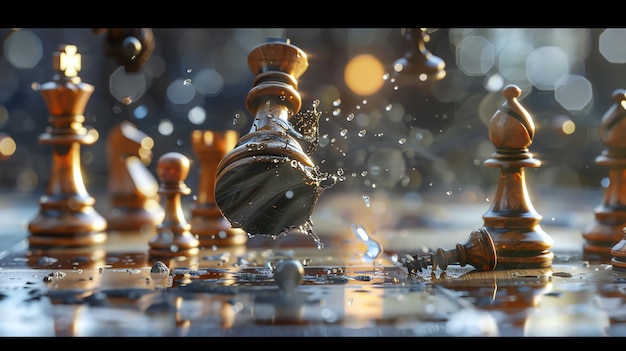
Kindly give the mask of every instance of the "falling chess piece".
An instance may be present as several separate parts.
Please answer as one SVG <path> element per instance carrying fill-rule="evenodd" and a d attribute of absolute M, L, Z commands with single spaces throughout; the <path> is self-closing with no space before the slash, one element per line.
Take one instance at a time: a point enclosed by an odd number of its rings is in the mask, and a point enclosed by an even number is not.
<path fill-rule="evenodd" d="M 590 261 L 606 263 L 612 260 L 611 247 L 623 239 L 623 228 L 626 224 L 626 121 L 625 114 L 626 90 L 618 89 L 613 94 L 613 99 L 615 103 L 603 116 L 599 127 L 600 140 L 609 148 L 596 157 L 595 164 L 609 167 L 609 184 L 605 191 L 603 203 L 597 206 L 594 212 L 595 220 L 585 228 L 582 235 L 585 241 L 583 245 L 583 259 Z"/>
<path fill-rule="evenodd" d="M 199 241 L 190 233 L 190 226 L 185 219 L 182 206 L 181 195 L 189 195 L 191 191 L 184 182 L 188 175 L 190 166 L 190 162 L 188 158 L 181 154 L 176 152 L 168 152 L 160 157 L 157 164 L 157 175 L 160 180 L 159 194 L 165 198 L 165 216 L 162 223 L 157 226 L 157 233 L 149 242 L 149 253 L 151 257 L 193 256 L 199 252 Z"/>
<path fill-rule="evenodd" d="M 62 46 L 54 55 L 53 64 L 57 72 L 52 81 L 40 85 L 39 90 L 48 108 L 50 126 L 39 137 L 39 144 L 51 145 L 53 149 L 52 168 L 46 194 L 39 199 L 40 207 L 39 214 L 27 225 L 30 233 L 29 242 L 32 247 L 82 247 L 105 243 L 107 236 L 106 232 L 107 220 L 94 209 L 95 200 L 86 190 L 82 176 L 80 149 L 81 144 L 91 144 L 98 140 L 98 133 L 92 128 L 83 126 L 85 107 L 94 90 L 93 86 L 83 82 L 77 75 L 81 67 L 80 58 L 75 45 Z"/>
<path fill-rule="evenodd" d="M 111 208 L 106 217 L 108 224 L 108 230 L 129 231 L 154 231 L 157 225 L 163 221 L 164 211 L 160 204 L 160 198 L 158 193 L 159 185 L 156 179 L 146 166 L 150 164 L 152 157 L 151 150 L 154 144 L 153 139 L 140 130 L 133 124 L 127 121 L 123 121 L 112 128 L 108 135 L 107 142 L 108 172 L 108 193 L 110 197 Z"/>
<path fill-rule="evenodd" d="M 233 228 L 230 223 L 222 214 L 215 201 L 215 177 L 218 163 L 227 153 L 233 149 L 239 138 L 239 133 L 235 130 L 216 131 L 206 130 L 194 130 L 191 134 L 191 141 L 192 147 L 199 161 L 198 166 L 198 178 L 197 199 L 191 210 L 191 232 L 198 237 L 201 247 L 222 247 L 246 244 L 248 238 L 247 233 L 240 228 Z"/>
<path fill-rule="evenodd" d="M 553 240 L 540 226 L 541 217 L 533 207 L 528 194 L 525 178 L 525 167 L 539 167 L 542 163 L 533 157 L 528 148 L 532 142 L 535 132 L 535 127 L 531 116 L 518 100 L 522 92 L 516 85 L 507 85 L 502 92 L 506 100 L 500 109 L 491 118 L 489 128 L 489 137 L 496 149 L 491 158 L 484 162 L 484 167 L 500 167 L 500 176 L 497 190 L 490 209 L 483 215 L 484 227 L 490 234 L 495 245 L 498 258 L 498 269 L 538 268 L 551 267 L 554 255 L 550 250 L 553 245 Z"/>
<path fill-rule="evenodd" d="M 446 74 L 445 67 L 445 62 L 439 57 L 433 55 L 425 46 L 425 38 L 427 34 L 424 28 L 407 28 L 402 30 L 404 38 L 411 44 L 411 48 L 403 57 L 396 60 L 392 65 L 394 77 L 409 76 L 414 77 L 416 76 L 423 81 L 427 79 L 440 80 L 444 78 Z"/>
<path fill-rule="evenodd" d="M 249 236 L 266 235 L 274 237 L 297 230 L 313 237 L 319 247 L 323 246 L 312 229 L 311 215 L 321 193 L 336 182 L 336 177 L 321 173 L 310 157 L 310 153 L 315 149 L 320 114 L 315 111 L 308 113 L 299 113 L 303 101 L 297 90 L 297 80 L 308 67 L 307 55 L 300 49 L 290 44 L 288 40 L 270 42 L 256 46 L 248 56 L 249 68 L 257 75 L 253 87 L 248 93 L 246 102 L 247 110 L 256 116 L 249 133 L 240 139 L 234 149 L 224 156 L 217 167 L 215 192 L 216 202 L 223 214 L 235 228 L 242 228 Z M 303 147 L 301 142 L 307 144 L 307 152 Z"/>
<path fill-rule="evenodd" d="M 497 258 L 495 246 L 489 233 L 485 228 L 480 228 L 471 232 L 469 237 L 466 242 L 462 244 L 458 243 L 455 249 L 447 250 L 440 248 L 434 253 L 424 256 L 414 255 L 405 263 L 410 273 L 414 273 L 430 266 L 434 269 L 440 268 L 444 270 L 451 264 L 458 264 L 462 267 L 468 264 L 474 267 L 476 271 L 488 271 L 495 270 L 497 265 Z"/>

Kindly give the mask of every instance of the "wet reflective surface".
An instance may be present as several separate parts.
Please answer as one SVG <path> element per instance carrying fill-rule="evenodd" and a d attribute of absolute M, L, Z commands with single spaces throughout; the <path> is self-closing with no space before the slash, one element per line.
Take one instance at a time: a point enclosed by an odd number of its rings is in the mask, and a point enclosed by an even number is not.
<path fill-rule="evenodd" d="M 322 214 L 336 205 L 333 201 L 323 201 L 321 213 L 315 219 L 324 248 L 319 250 L 312 238 L 302 234 L 291 234 L 277 238 L 251 238 L 246 245 L 227 248 L 203 248 L 197 256 L 182 259 L 156 260 L 148 256 L 148 243 L 151 233 L 111 232 L 105 246 L 89 249 L 29 250 L 27 241 L 19 238 L 19 216 L 7 219 L 7 224 L 16 230 L 14 240 L 5 235 L 0 266 L 0 336 L 6 336 L 346 336 L 626 336 L 626 273 L 614 270 L 608 264 L 592 264 L 581 259 L 582 238 L 578 229 L 565 226 L 546 226 L 556 241 L 554 263 L 550 268 L 485 271 L 481 273 L 470 266 L 449 265 L 445 270 L 428 268 L 409 274 L 401 259 L 405 253 L 415 254 L 441 246 L 451 248 L 449 242 L 466 240 L 469 224 L 443 230 L 436 223 L 439 216 L 430 214 L 431 226 L 372 231 L 359 237 L 351 227 L 336 226 L 332 235 L 327 227 L 336 221 Z M 36 212 L 36 203 L 29 205 L 26 197 L 21 212 L 22 222 Z M 472 216 L 481 209 L 466 207 L 466 215 Z M 276 266 L 285 262 L 290 263 L 278 273 Z M 362 232 L 370 224 L 356 227 Z M 377 253 L 367 253 L 372 246 Z"/>

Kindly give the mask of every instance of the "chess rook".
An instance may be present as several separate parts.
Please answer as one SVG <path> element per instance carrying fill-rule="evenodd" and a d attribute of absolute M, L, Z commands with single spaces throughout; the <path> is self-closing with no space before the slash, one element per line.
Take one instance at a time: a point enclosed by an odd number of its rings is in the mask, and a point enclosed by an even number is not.
<path fill-rule="evenodd" d="M 192 205 L 190 224 L 192 233 L 197 236 L 201 247 L 221 247 L 246 244 L 248 238 L 247 233 L 240 228 L 233 228 L 230 223 L 222 214 L 215 201 L 215 177 L 218 163 L 227 153 L 233 149 L 239 138 L 239 133 L 235 130 L 214 131 L 208 130 L 194 130 L 191 134 L 191 142 L 193 150 L 198 160 L 198 187 L 196 192 L 197 196 L 196 202 Z"/>
<path fill-rule="evenodd" d="M 165 206 L 165 215 L 162 223 L 157 226 L 157 232 L 155 236 L 149 240 L 149 255 L 154 258 L 180 256 L 191 256 L 196 255 L 199 251 L 199 242 L 190 232 L 191 227 L 186 220 L 184 214 L 182 206 L 181 196 L 190 194 L 191 190 L 184 182 L 188 175 L 190 166 L 190 162 L 188 158 L 177 152 L 168 152 L 160 157 L 157 164 L 157 175 L 160 181 L 159 194 L 164 198 Z"/>
<path fill-rule="evenodd" d="M 618 89 L 613 94 L 614 103 L 604 115 L 601 120 L 599 128 L 600 139 L 608 148 L 596 157 L 595 164 L 609 167 L 609 185 L 605 190 L 603 202 L 597 206 L 594 212 L 594 221 L 585 228 L 582 235 L 584 239 L 583 250 L 583 258 L 588 261 L 606 263 L 612 260 L 611 247 L 623 239 L 623 228 L 626 224 L 626 112 L 623 104 L 626 102 L 626 90 Z"/>
<path fill-rule="evenodd" d="M 108 230 L 129 231 L 154 231 L 157 225 L 163 221 L 164 211 L 160 204 L 160 198 L 158 192 L 159 186 L 158 182 L 146 166 L 152 161 L 152 148 L 154 144 L 152 139 L 133 124 L 127 121 L 123 121 L 112 128 L 107 138 L 108 176 L 108 191 L 111 207 L 106 217 L 108 224 Z"/>
<path fill-rule="evenodd" d="M 551 266 L 554 255 L 551 251 L 553 240 L 540 226 L 541 217 L 534 208 L 530 200 L 526 186 L 525 167 L 539 167 L 542 163 L 533 157 L 528 148 L 531 144 L 535 133 L 535 126 L 531 116 L 518 100 L 522 92 L 516 85 L 508 85 L 502 91 L 505 101 L 502 106 L 491 118 L 489 128 L 489 137 L 496 149 L 492 157 L 484 162 L 485 167 L 500 167 L 500 175 L 495 197 L 489 210 L 483 215 L 484 227 L 490 234 L 496 248 L 498 263 L 497 269 L 539 268 Z"/>
<path fill-rule="evenodd" d="M 53 61 L 54 68 L 57 72 L 52 81 L 40 85 L 39 90 L 48 108 L 50 126 L 46 128 L 46 132 L 39 136 L 39 144 L 52 146 L 52 168 L 46 194 L 39 199 L 40 209 L 38 214 L 28 225 L 30 247 L 84 247 L 104 243 L 107 237 L 106 231 L 107 225 L 106 219 L 94 209 L 95 199 L 87 192 L 82 176 L 80 146 L 92 144 L 98 140 L 98 133 L 93 129 L 83 125 L 85 107 L 94 90 L 92 85 L 82 82 L 78 74 L 81 68 L 80 56 L 75 45 L 67 45 L 62 47 L 54 54 Z"/>

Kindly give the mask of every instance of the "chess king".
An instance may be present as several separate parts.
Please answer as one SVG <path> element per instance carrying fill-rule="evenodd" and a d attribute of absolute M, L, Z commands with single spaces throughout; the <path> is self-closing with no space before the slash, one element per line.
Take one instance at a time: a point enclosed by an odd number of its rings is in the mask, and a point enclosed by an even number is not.
<path fill-rule="evenodd" d="M 48 108 L 50 126 L 46 128 L 46 132 L 39 136 L 39 144 L 52 146 L 52 167 L 46 193 L 39 199 L 40 209 L 36 217 L 28 224 L 29 236 L 30 247 L 82 247 L 100 244 L 106 241 L 107 220 L 94 209 L 95 199 L 87 192 L 82 176 L 80 146 L 96 143 L 99 134 L 92 128 L 83 126 L 85 107 L 94 90 L 92 85 L 82 82 L 78 74 L 81 68 L 81 56 L 74 45 L 64 45 L 53 56 L 53 67 L 56 71 L 52 81 L 40 85 L 38 89 Z"/>

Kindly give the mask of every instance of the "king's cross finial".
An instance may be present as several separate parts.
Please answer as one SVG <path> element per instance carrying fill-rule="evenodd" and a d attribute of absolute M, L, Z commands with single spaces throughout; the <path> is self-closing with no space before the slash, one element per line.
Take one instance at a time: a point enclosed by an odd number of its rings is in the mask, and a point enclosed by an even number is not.
<path fill-rule="evenodd" d="M 81 55 L 77 51 L 77 47 L 74 45 L 66 45 L 59 48 L 59 52 L 55 53 L 54 57 L 53 64 L 55 70 L 61 73 L 66 77 L 76 77 L 78 73 L 81 69 Z"/>

